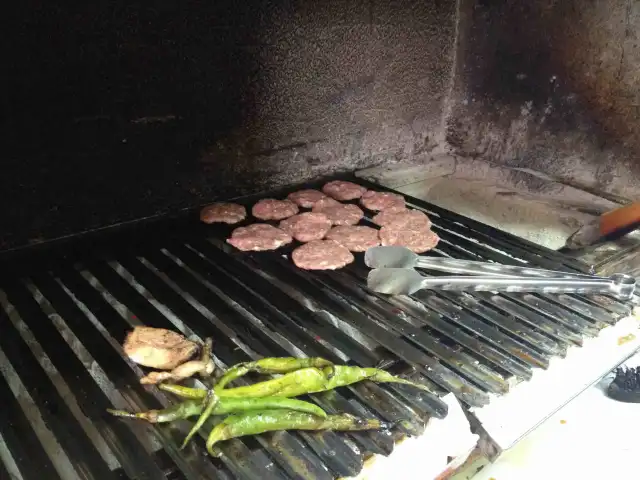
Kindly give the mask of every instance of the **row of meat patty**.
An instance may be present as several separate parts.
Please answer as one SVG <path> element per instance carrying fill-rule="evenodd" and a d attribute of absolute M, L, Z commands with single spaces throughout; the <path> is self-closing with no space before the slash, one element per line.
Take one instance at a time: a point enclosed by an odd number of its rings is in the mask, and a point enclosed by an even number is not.
<path fill-rule="evenodd" d="M 423 253 L 435 247 L 440 239 L 430 228 L 432 224 L 426 214 L 420 211 L 407 209 L 403 197 L 394 193 L 373 191 L 351 182 L 333 181 L 322 186 L 322 191 L 309 189 L 292 192 L 285 200 L 271 199 L 260 199 L 251 209 L 252 216 L 265 222 L 279 222 L 277 227 L 270 223 L 256 223 L 234 229 L 227 242 L 241 251 L 258 251 L 275 250 L 296 240 L 304 244 L 292 251 L 291 258 L 299 268 L 314 270 L 338 269 L 354 261 L 353 252 L 361 252 L 378 245 L 404 246 L 417 253 Z M 232 203 L 217 203 L 205 207 L 201 212 L 201 220 L 206 223 L 236 224 L 246 219 L 247 213 L 244 206 Z M 381 229 L 359 224 L 364 216 L 364 211 L 355 203 L 340 203 L 356 199 L 363 208 L 376 213 L 371 220 Z M 300 208 L 312 210 L 300 213 Z"/>

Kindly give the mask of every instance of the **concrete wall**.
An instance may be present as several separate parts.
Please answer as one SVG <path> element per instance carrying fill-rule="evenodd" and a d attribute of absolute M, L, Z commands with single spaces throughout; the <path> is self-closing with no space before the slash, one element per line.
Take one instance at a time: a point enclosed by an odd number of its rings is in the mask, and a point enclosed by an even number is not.
<path fill-rule="evenodd" d="M 632 0 L 538 0 L 534 2 L 511 0 L 486 1 L 462 0 L 455 89 L 448 124 L 447 138 L 454 152 L 466 156 L 475 157 L 517 168 L 534 170 L 572 184 L 616 198 L 639 199 L 640 192 L 640 3 Z"/>
<path fill-rule="evenodd" d="M 302 180 L 336 170 L 352 170 L 394 160 L 423 160 L 443 141 L 443 103 L 449 91 L 454 48 L 456 0 L 374 0 L 286 0 L 204 1 L 189 0 L 145 8 L 133 3 L 123 8 L 93 2 L 64 6 L 38 1 L 15 5 L 4 40 L 12 52 L 5 64 L 10 93 L 2 99 L 9 121 L 5 129 L 3 174 L 0 178 L 0 203 L 12 206 L 0 212 L 5 246 L 28 239 L 39 239 L 195 205 L 225 194 L 241 193 Z"/>
<path fill-rule="evenodd" d="M 516 168 L 528 169 L 614 197 L 637 198 L 640 191 L 640 68 L 640 2 L 629 0 L 367 0 L 273 0 L 164 2 L 162 6 L 145 8 L 131 4 L 123 8 L 92 2 L 68 7 L 36 0 L 11 6 L 3 40 L 9 54 L 2 67 L 8 86 L 0 100 L 4 115 L 0 185 L 0 248 L 197 205 L 220 196 L 259 190 L 340 170 L 351 170 L 399 161 L 428 162 L 433 153 L 447 151 Z"/>

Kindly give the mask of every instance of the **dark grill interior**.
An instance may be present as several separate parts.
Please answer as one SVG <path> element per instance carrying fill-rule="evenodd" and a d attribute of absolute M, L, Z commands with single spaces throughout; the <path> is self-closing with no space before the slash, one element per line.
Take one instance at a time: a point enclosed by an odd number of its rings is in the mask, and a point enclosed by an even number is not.
<path fill-rule="evenodd" d="M 24 478 L 62 478 L 69 468 L 85 478 L 333 478 L 358 474 L 368 454 L 389 454 L 399 436 L 421 434 L 428 418 L 446 416 L 446 406 L 438 397 L 449 390 L 470 407 L 488 403 L 490 394 L 506 394 L 510 382 L 529 380 L 534 369 L 547 367 L 551 357 L 560 355 L 630 312 L 629 306 L 605 296 L 485 294 L 465 294 L 423 291 L 412 298 L 381 298 L 364 288 L 365 268 L 360 257 L 354 265 L 334 273 L 313 273 L 296 269 L 284 253 L 241 254 L 223 243 L 231 228 L 204 226 L 190 215 L 94 238 L 90 237 L 5 259 L 0 291 L 0 396 L 2 403 L 0 429 L 6 448 L 0 452 L 5 463 L 9 455 Z M 104 413 L 108 407 L 144 410 L 169 405 L 170 399 L 155 388 L 143 388 L 138 382 L 140 371 L 124 360 L 117 348 L 132 325 L 141 323 L 214 338 L 214 351 L 219 368 L 262 356 L 307 355 L 366 366 L 381 365 L 432 386 L 433 396 L 406 387 L 366 383 L 309 397 L 329 412 L 347 412 L 393 421 L 404 420 L 393 432 L 339 433 L 286 432 L 223 442 L 221 459 L 208 458 L 200 439 L 184 452 L 176 450 L 185 429 L 115 420 Z M 432 254 L 536 266 L 569 271 L 587 271 L 584 264 L 418 200 L 407 198 L 409 204 L 428 213 L 442 242 Z M 7 467 L 0 461 L 0 477 L 8 478 Z M 281 196 L 294 188 L 269 195 Z M 258 197 L 243 199 L 249 204 Z"/>

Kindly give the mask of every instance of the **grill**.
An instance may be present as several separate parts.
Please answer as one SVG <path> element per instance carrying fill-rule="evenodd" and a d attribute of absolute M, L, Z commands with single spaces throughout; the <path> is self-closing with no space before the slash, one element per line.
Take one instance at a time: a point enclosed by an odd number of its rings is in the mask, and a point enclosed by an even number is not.
<path fill-rule="evenodd" d="M 607 296 L 465 293 L 423 291 L 410 298 L 385 298 L 367 291 L 364 280 L 367 272 L 360 256 L 354 264 L 337 272 L 308 272 L 297 269 L 286 256 L 287 251 L 243 255 L 223 244 L 231 228 L 200 225 L 193 211 L 179 217 L 162 219 L 112 233 L 104 232 L 6 256 L 0 286 L 0 395 L 3 407 L 0 412 L 0 478 L 17 471 L 25 478 L 169 478 L 326 479 L 356 475 L 370 454 L 390 455 L 398 438 L 422 433 L 429 418 L 444 418 L 448 412 L 441 396 L 450 391 L 468 407 L 482 407 L 517 383 L 529 380 L 534 370 L 547 367 L 550 361 L 632 312 L 629 306 Z M 138 382 L 141 371 L 122 357 L 118 349 L 127 331 L 136 323 L 177 330 L 189 335 L 214 337 L 214 352 L 219 368 L 264 356 L 321 356 L 337 362 L 381 366 L 431 386 L 433 395 L 402 386 L 365 383 L 308 398 L 329 412 L 345 412 L 399 422 L 392 432 L 334 433 L 285 432 L 223 442 L 221 459 L 209 458 L 201 438 L 181 453 L 177 448 L 188 425 L 153 426 L 117 420 L 104 414 L 107 407 L 143 410 L 168 406 L 172 400 L 156 389 L 142 387 Z M 430 254 L 570 271 L 588 272 L 585 264 L 408 196 L 408 205 L 427 212 L 442 243 Z M 360 183 L 379 190 L 387 190 L 358 179 Z M 294 188 L 268 195 L 283 196 Z M 259 197 L 241 199 L 250 205 Z"/>

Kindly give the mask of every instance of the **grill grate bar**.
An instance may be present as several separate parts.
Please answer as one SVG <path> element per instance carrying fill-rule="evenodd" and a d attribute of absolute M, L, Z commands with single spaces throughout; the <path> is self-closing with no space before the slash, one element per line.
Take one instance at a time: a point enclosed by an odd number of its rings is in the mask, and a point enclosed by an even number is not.
<path fill-rule="evenodd" d="M 0 412 L 0 429 L 4 441 L 15 464 L 23 478 L 35 478 L 39 475 L 54 480 L 60 477 L 33 429 L 33 425 L 25 415 L 13 394 L 7 381 L 4 376 L 0 375 L 0 398 L 2 405 Z M 0 478 L 12 478 L 8 476 Z"/>
<path fill-rule="evenodd" d="M 420 292 L 410 300 L 405 297 L 394 298 L 376 294 L 376 297 L 400 308 L 406 307 L 412 311 L 414 316 L 420 323 L 443 333 L 454 341 L 493 363 L 496 367 L 522 379 L 529 379 L 532 375 L 531 370 L 520 362 L 522 356 L 526 356 L 529 360 L 536 359 L 530 366 L 542 366 L 549 361 L 531 349 L 525 344 L 505 335 L 499 330 L 467 313 L 448 298 L 446 292 Z M 355 275 L 364 283 L 366 276 L 360 267 Z M 417 309 L 416 304 L 419 299 L 423 309 Z M 504 354 L 511 352 L 515 356 L 509 357 Z M 522 350 L 527 352 L 521 355 Z M 465 330 L 471 334 L 466 334 Z"/>
<path fill-rule="evenodd" d="M 387 421 L 393 421 L 402 418 L 406 418 L 406 406 L 399 404 L 394 408 L 393 405 L 394 404 L 392 396 L 388 395 L 385 403 L 375 407 L 377 414 L 384 417 Z M 203 270 L 201 266 L 188 260 L 197 260 L 195 253 L 185 249 L 181 249 L 177 250 L 172 247 L 172 251 L 177 252 L 181 259 L 187 261 L 189 266 L 195 269 Z M 278 345 L 265 348 L 261 351 L 258 351 L 259 356 L 263 356 L 267 354 L 266 352 L 279 352 L 282 347 Z M 211 301 L 210 297 L 211 293 L 203 292 L 201 301 Z M 359 396 L 359 386 L 346 388 L 351 391 L 357 396 Z M 287 356 L 292 353 L 285 350 L 280 353 Z M 171 277 L 178 274 L 175 272 L 171 272 Z M 415 425 L 414 430 L 420 428 L 420 425 Z M 264 334 L 262 329 L 256 332 Z M 194 287 L 191 291 L 197 291 Z M 380 392 L 385 391 L 381 389 Z"/>
<path fill-rule="evenodd" d="M 462 399 L 471 405 L 480 406 L 488 402 L 488 397 L 479 389 L 462 378 L 455 375 L 434 359 L 423 353 L 418 349 L 380 325 L 348 304 L 338 301 L 336 297 L 331 295 L 313 276 L 298 270 L 292 266 L 275 263 L 270 255 L 259 256 L 254 254 L 251 258 L 258 262 L 253 265 L 267 269 L 279 277 L 289 277 L 293 276 L 292 281 L 298 290 L 304 293 L 307 298 L 312 299 L 324 309 L 329 311 L 357 329 L 364 335 L 400 359 L 414 365 L 434 382 L 452 391 L 457 392 Z"/>
<path fill-rule="evenodd" d="M 131 311 L 139 319 L 143 319 L 145 324 L 151 326 L 170 329 L 175 329 L 179 325 L 175 325 L 134 289 L 129 285 L 113 270 L 105 263 L 92 262 L 88 267 L 105 288 L 117 299 L 129 307 Z M 203 339 L 209 331 L 213 333 L 214 338 L 228 338 L 228 331 L 219 328 L 220 324 L 216 325 L 207 319 L 192 317 L 189 322 L 194 333 Z M 313 472 L 318 479 L 326 475 L 326 470 L 317 458 L 305 458 L 300 454 L 297 468 L 303 468 L 309 472 Z M 294 467 L 290 465 L 278 450 L 274 447 L 264 443 L 265 448 L 271 457 L 287 470 L 294 470 Z M 284 433 L 279 440 L 284 444 L 291 442 L 289 433 Z M 233 362 L 244 361 L 248 359 L 236 356 Z M 299 449 L 303 455 L 306 451 Z M 191 333 L 182 331 L 187 334 Z"/>
<path fill-rule="evenodd" d="M 72 327 L 84 345 L 91 345 L 96 360 L 110 375 L 111 380 L 128 401 L 130 409 L 142 411 L 152 409 L 163 408 L 169 405 L 168 398 L 155 389 L 147 390 L 139 384 L 139 378 L 129 364 L 113 346 L 114 339 L 123 339 L 131 327 L 85 278 L 76 271 L 59 272 L 58 275 L 63 284 L 69 287 L 78 297 L 80 302 L 87 306 L 94 315 L 102 320 L 102 324 L 112 338 L 112 342 L 108 341 L 94 329 L 84 316 L 75 303 L 66 303 L 67 312 L 63 319 L 69 324 L 74 323 Z M 218 473 L 212 462 L 203 460 L 205 454 L 201 449 L 198 456 L 187 457 L 179 452 L 178 448 L 181 438 L 174 438 L 175 433 L 165 426 L 158 425 L 148 428 L 148 432 L 165 448 L 169 456 L 188 479 L 202 479 Z M 251 462 L 243 461 L 249 467 L 244 467 L 241 461 L 230 455 L 226 457 L 229 469 L 249 478 L 261 478 L 266 472 L 256 465 L 254 473 L 249 470 L 252 466 Z M 49 283 L 55 289 L 55 283 Z"/>
<path fill-rule="evenodd" d="M 215 320 L 205 318 L 194 310 L 188 318 L 195 334 L 202 338 L 209 332 L 216 338 L 220 339 L 216 344 L 217 356 L 222 357 L 226 365 L 250 359 L 233 353 L 231 358 L 223 356 L 221 352 L 232 352 L 238 340 L 263 356 L 269 351 L 284 355 L 286 352 L 278 350 L 281 346 L 272 342 L 267 345 L 254 338 L 247 338 L 246 333 L 251 334 L 250 324 L 242 328 L 243 317 L 226 305 L 220 297 L 216 298 L 214 293 L 209 290 L 196 299 L 213 313 Z M 341 475 L 352 474 L 352 470 L 344 471 L 344 465 L 362 464 L 362 459 L 343 461 L 344 457 L 354 456 L 343 442 L 341 455 L 327 456 L 324 464 L 309 452 L 307 447 L 298 440 L 301 434 L 284 433 L 279 435 L 276 443 L 266 443 L 259 439 L 263 446 L 282 467 L 294 476 L 302 469 L 308 472 L 314 472 L 316 479 L 327 475 L 325 464 L 342 470 L 334 473 Z M 91 270 L 106 288 L 119 298 L 127 295 L 127 303 L 138 317 L 144 319 L 146 324 L 166 327 L 166 323 L 159 319 L 159 312 L 151 307 L 150 303 L 142 301 L 142 297 L 129 285 L 105 264 L 95 264 L 90 266 Z M 307 454 L 306 465 L 303 465 L 304 458 L 297 458 L 295 465 L 288 461 L 282 453 L 292 449 Z M 147 280 L 141 282 L 150 293 L 160 299 L 160 295 L 154 295 L 158 284 L 152 285 Z M 325 450 L 318 444 L 319 440 L 307 435 L 307 440 L 315 446 L 315 450 L 324 454 Z M 331 443 L 335 434 L 327 432 L 316 436 L 326 443 Z M 191 293 L 196 295 L 196 288 L 190 288 Z M 168 297 L 162 297 L 165 304 L 168 304 Z M 172 278 L 179 279 L 179 276 L 174 274 Z M 131 298 L 137 295 L 136 299 Z M 177 300 L 174 295 L 173 300 Z"/>
<path fill-rule="evenodd" d="M 231 227 L 201 225 L 195 220 L 177 220 L 178 229 L 165 225 L 159 231 L 97 248 L 92 245 L 61 258 L 50 252 L 24 270 L 16 263 L 11 271 L 23 279 L 3 277 L 0 295 L 0 363 L 5 362 L 0 377 L 0 399 L 4 400 L 0 423 L 0 476 L 17 469 L 24 478 L 170 478 L 191 480 L 207 478 L 285 479 L 302 478 L 330 479 L 357 475 L 369 453 L 391 454 L 398 436 L 421 434 L 428 419 L 445 417 L 448 409 L 439 397 L 449 390 L 470 406 L 486 405 L 491 394 L 505 394 L 514 383 L 529 380 L 536 368 L 548 368 L 550 361 L 630 312 L 629 305 L 607 296 L 472 293 L 424 291 L 410 297 L 386 297 L 366 289 L 366 269 L 359 254 L 355 263 L 337 272 L 307 272 L 296 268 L 286 256 L 293 247 L 267 253 L 241 254 L 223 243 Z M 345 412 L 389 421 L 404 420 L 390 436 L 387 432 L 287 432 L 235 439 L 221 444 L 221 458 L 208 457 L 201 436 L 184 452 L 177 450 L 190 424 L 160 425 L 119 421 L 103 413 L 106 407 L 142 410 L 164 407 L 175 401 L 157 389 L 138 384 L 143 371 L 122 356 L 120 345 L 128 330 L 139 324 L 175 329 L 192 338 L 214 337 L 215 364 L 219 367 L 267 356 L 322 356 L 336 362 L 367 366 L 379 364 L 431 387 L 433 393 L 420 392 L 403 385 L 365 383 L 305 397 L 330 413 Z M 442 243 L 429 254 L 584 272 L 584 264 L 410 197 L 407 203 L 430 214 Z M 269 196 L 282 197 L 288 192 L 273 193 Z"/>
<path fill-rule="evenodd" d="M 107 478 L 113 478 L 110 468 L 98 452 L 90 438 L 81 427 L 69 406 L 43 368 L 4 309 L 0 309 L 0 323 L 2 327 L 2 335 L 0 335 L 0 348 L 10 360 L 16 371 L 28 371 L 29 375 L 20 378 L 26 390 L 37 406 L 40 415 L 49 429 L 53 431 L 57 440 L 68 455 L 79 460 L 73 466 L 79 476 L 94 479 Z M 15 300 L 5 286 L 4 291 L 9 297 L 11 302 Z M 17 313 L 10 303 L 7 310 Z"/>
<path fill-rule="evenodd" d="M 138 475 L 142 478 L 163 479 L 164 474 L 149 457 L 143 445 L 123 422 L 105 414 L 106 409 L 116 407 L 104 393 L 69 346 L 60 332 L 45 314 L 26 289 L 13 288 L 7 291 L 9 298 L 14 300 L 14 304 L 21 313 L 23 319 L 48 357 L 57 367 L 60 374 L 67 385 L 72 385 L 75 398 L 86 417 L 86 421 L 96 427 L 125 472 L 131 476 Z"/>

